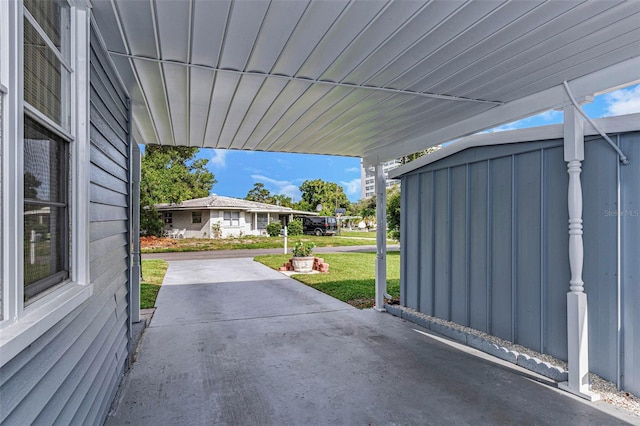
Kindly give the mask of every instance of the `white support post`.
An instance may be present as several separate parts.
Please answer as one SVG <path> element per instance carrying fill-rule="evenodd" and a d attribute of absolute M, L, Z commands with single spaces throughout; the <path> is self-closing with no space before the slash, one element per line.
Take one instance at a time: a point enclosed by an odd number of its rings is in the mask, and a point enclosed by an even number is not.
<path fill-rule="evenodd" d="M 284 245 L 284 254 L 286 255 L 288 252 L 288 243 L 287 238 L 288 240 L 288 229 L 286 225 L 283 229 Z"/>
<path fill-rule="evenodd" d="M 375 166 L 376 211 L 376 243 L 377 247 L 376 266 L 375 291 L 375 304 L 374 309 L 381 312 L 385 311 L 384 306 L 384 296 L 386 293 L 386 204 L 386 180 L 383 169 L 383 165 L 380 163 Z"/>
<path fill-rule="evenodd" d="M 581 172 L 581 163 L 584 159 L 584 138 L 582 118 L 575 107 L 571 105 L 564 108 L 564 158 L 568 165 L 569 182 L 568 189 L 569 237 L 570 291 L 567 296 L 568 366 L 568 381 L 559 384 L 560 388 L 594 402 L 599 399 L 599 395 L 591 392 L 589 383 L 588 336 L 589 332 L 588 321 L 587 296 L 584 292 L 584 283 L 582 279 L 583 261 L 584 255 L 583 251 L 582 198 L 582 192 L 580 176 Z"/>
<path fill-rule="evenodd" d="M 131 169 L 131 190 L 132 210 L 131 214 L 132 218 L 132 255 L 131 278 L 131 320 L 134 324 L 140 322 L 140 285 L 142 274 L 141 266 L 140 243 L 140 189 L 141 167 L 141 152 L 136 142 L 131 139 L 132 148 Z"/>

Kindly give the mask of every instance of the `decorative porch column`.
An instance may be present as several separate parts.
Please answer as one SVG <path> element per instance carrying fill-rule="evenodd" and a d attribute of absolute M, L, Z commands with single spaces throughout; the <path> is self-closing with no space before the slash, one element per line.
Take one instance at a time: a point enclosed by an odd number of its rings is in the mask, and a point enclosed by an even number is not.
<path fill-rule="evenodd" d="M 587 296 L 584 292 L 584 283 L 582 279 L 583 261 L 583 239 L 582 210 L 583 206 L 580 173 L 581 175 L 581 163 L 584 159 L 584 138 L 582 118 L 575 107 L 571 105 L 564 108 L 564 158 L 567 163 L 569 177 L 568 192 L 569 236 L 570 291 L 567 295 L 568 368 L 568 381 L 559 384 L 560 388 L 592 401 L 598 400 L 600 396 L 590 391 L 589 381 L 588 338 L 589 333 Z"/>
<path fill-rule="evenodd" d="M 387 223 L 386 218 L 386 180 L 383 169 L 383 163 L 378 163 L 375 168 L 376 212 L 376 243 L 377 247 L 376 264 L 375 293 L 375 304 L 374 309 L 381 312 L 384 311 L 384 296 L 386 293 L 386 227 Z"/>

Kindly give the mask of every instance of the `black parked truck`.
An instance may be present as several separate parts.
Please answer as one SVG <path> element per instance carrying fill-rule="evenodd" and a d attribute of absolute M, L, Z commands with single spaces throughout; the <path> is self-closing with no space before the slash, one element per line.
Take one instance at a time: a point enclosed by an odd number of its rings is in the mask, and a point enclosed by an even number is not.
<path fill-rule="evenodd" d="M 303 234 L 315 235 L 320 236 L 327 235 L 331 236 L 337 234 L 338 231 L 336 218 L 331 216 L 312 216 L 308 217 L 302 217 L 303 229 Z"/>

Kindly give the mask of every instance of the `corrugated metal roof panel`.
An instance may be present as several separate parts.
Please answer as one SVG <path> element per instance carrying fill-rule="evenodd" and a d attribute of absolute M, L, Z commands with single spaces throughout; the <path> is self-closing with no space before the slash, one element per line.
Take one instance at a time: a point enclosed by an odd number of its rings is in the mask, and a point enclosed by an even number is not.
<path fill-rule="evenodd" d="M 501 123 L 501 105 L 513 102 L 521 117 L 564 105 L 556 96 L 527 105 L 522 99 L 627 61 L 640 59 L 640 2 L 619 0 L 544 2 L 468 1 L 295 1 L 181 1 L 141 2 L 134 0 L 95 0 L 94 14 L 113 57 L 133 60 L 115 60 L 133 100 L 135 131 L 148 143 L 176 144 L 205 147 L 313 153 L 387 158 L 391 144 L 397 156 L 431 144 L 444 133 L 454 139 Z M 640 78 L 640 74 L 629 68 L 605 84 L 620 85 Z M 592 79 L 593 93 L 612 87 Z"/>

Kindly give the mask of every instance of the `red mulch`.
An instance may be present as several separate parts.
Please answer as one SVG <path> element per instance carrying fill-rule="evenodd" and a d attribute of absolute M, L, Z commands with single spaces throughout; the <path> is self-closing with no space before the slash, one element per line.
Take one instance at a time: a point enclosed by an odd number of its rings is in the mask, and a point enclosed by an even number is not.
<path fill-rule="evenodd" d="M 175 246 L 177 243 L 175 239 L 167 238 L 161 238 L 153 236 L 149 236 L 147 237 L 141 237 L 140 240 L 141 248 L 159 248 Z"/>

